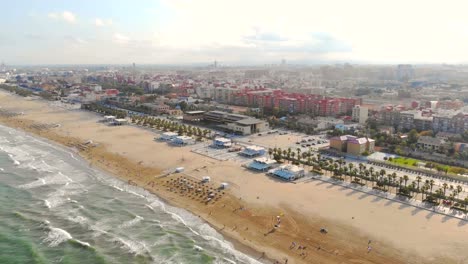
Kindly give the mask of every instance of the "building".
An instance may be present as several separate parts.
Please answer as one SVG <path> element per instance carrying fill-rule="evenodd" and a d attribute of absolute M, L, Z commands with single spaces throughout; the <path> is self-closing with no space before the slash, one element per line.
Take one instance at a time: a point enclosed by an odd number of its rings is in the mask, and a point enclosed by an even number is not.
<path fill-rule="evenodd" d="M 275 160 L 267 158 L 268 157 L 260 157 L 262 158 L 257 158 L 252 162 L 247 165 L 247 168 L 254 170 L 261 171 L 266 171 L 272 168 L 277 163 Z"/>
<path fill-rule="evenodd" d="M 128 122 L 128 120 L 124 119 L 115 119 L 112 123 L 112 125 L 118 126 L 127 124 Z"/>
<path fill-rule="evenodd" d="M 468 114 L 461 112 L 457 113 L 453 112 L 440 112 L 433 115 L 433 119 L 432 126 L 434 132 L 447 132 L 461 134 L 468 130 Z"/>
<path fill-rule="evenodd" d="M 353 155 L 359 156 L 366 152 L 368 153 L 372 153 L 374 152 L 375 144 L 375 140 L 366 138 L 362 137 L 364 138 L 355 138 L 347 141 L 347 153 Z"/>
<path fill-rule="evenodd" d="M 277 168 L 269 170 L 267 174 L 272 175 L 281 178 L 282 180 L 291 181 L 295 180 L 304 176 L 305 174 L 305 170 L 296 165 L 286 164 L 288 165 L 283 165 Z"/>
<path fill-rule="evenodd" d="M 218 148 L 227 148 L 232 146 L 232 144 L 231 140 L 226 138 L 218 137 L 213 140 L 213 142 L 212 146 Z"/>
<path fill-rule="evenodd" d="M 354 136 L 348 135 L 333 137 L 330 140 L 330 148 L 335 150 L 353 155 L 361 155 L 366 152 L 369 153 L 373 153 L 375 146 L 375 140 L 366 138 L 358 138 Z"/>
<path fill-rule="evenodd" d="M 368 109 L 369 108 L 358 105 L 355 105 L 352 109 L 352 120 L 361 124 L 365 124 L 368 118 Z"/>
<path fill-rule="evenodd" d="M 243 115 L 235 114 L 219 111 L 211 111 L 203 114 L 203 120 L 207 122 L 219 124 L 218 125 L 220 128 L 238 134 L 243 135 L 247 135 L 255 133 L 263 132 L 269 130 L 269 125 L 267 122 L 247 116 Z"/>
<path fill-rule="evenodd" d="M 104 116 L 104 117 L 103 121 L 105 122 L 109 122 L 111 123 L 115 121 L 116 117 L 114 116 Z"/>
<path fill-rule="evenodd" d="M 417 146 L 421 149 L 428 151 L 438 151 L 446 144 L 444 140 L 439 138 L 435 138 L 427 136 L 422 136 L 418 138 Z"/>
<path fill-rule="evenodd" d="M 266 151 L 265 150 L 263 147 L 255 146 L 247 146 L 249 147 L 245 147 L 241 152 L 238 153 L 241 155 L 249 157 L 252 157 L 264 155 Z"/>
<path fill-rule="evenodd" d="M 267 122 L 257 119 L 253 118 L 249 118 L 247 119 L 243 119 L 235 122 L 229 123 L 227 124 L 225 128 L 237 134 L 246 135 L 267 131 L 269 130 L 269 125 Z"/>
<path fill-rule="evenodd" d="M 159 138 L 160 140 L 165 141 L 170 141 L 177 137 L 178 135 L 178 133 L 172 132 L 165 132 L 164 134 L 163 132 Z"/>
<path fill-rule="evenodd" d="M 405 82 L 412 79 L 414 76 L 414 71 L 412 65 L 408 64 L 401 64 L 397 66 L 397 77 L 399 81 L 401 81 Z"/>
<path fill-rule="evenodd" d="M 188 136 L 178 136 L 174 138 L 170 141 L 171 144 L 181 146 L 185 145 L 194 144 L 195 142 L 193 138 Z"/>
<path fill-rule="evenodd" d="M 202 120 L 203 120 L 205 112 L 206 111 L 188 111 L 183 114 L 183 121 L 190 122 L 198 122 Z"/>

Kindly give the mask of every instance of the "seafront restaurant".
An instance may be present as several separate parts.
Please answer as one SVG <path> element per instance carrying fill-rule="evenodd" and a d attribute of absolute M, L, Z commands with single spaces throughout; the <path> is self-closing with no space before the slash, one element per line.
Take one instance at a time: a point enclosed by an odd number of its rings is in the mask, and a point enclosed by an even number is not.
<path fill-rule="evenodd" d="M 172 132 L 165 132 L 160 135 L 159 139 L 163 141 L 170 141 L 177 137 L 178 135 L 178 133 Z"/>
<path fill-rule="evenodd" d="M 195 142 L 193 138 L 188 136 L 178 136 L 176 137 L 169 142 L 174 145 L 181 146 L 192 144 L 196 143 Z"/>
<path fill-rule="evenodd" d="M 104 121 L 105 122 L 113 122 L 117 119 L 116 118 L 115 116 L 110 116 L 111 115 L 107 116 L 104 116 L 103 122 Z"/>
<path fill-rule="evenodd" d="M 275 160 L 267 158 L 268 157 L 262 157 L 254 159 L 254 161 L 248 164 L 247 167 L 248 168 L 252 170 L 263 171 L 267 171 L 267 170 L 272 168 L 277 163 Z"/>
<path fill-rule="evenodd" d="M 249 147 L 245 147 L 243 151 L 239 152 L 239 154 L 248 157 L 255 157 L 263 155 L 266 153 L 265 148 L 257 146 L 247 146 Z"/>
<path fill-rule="evenodd" d="M 271 175 L 281 178 L 282 180 L 291 181 L 295 180 L 304 176 L 306 174 L 305 173 L 304 169 L 298 166 L 289 164 L 287 165 L 283 165 L 277 168 L 268 171 L 268 174 Z"/>
<path fill-rule="evenodd" d="M 228 148 L 232 146 L 232 144 L 231 140 L 226 138 L 220 137 L 216 138 L 213 141 L 212 147 L 219 148 Z"/>
<path fill-rule="evenodd" d="M 124 125 L 128 123 L 129 122 L 125 119 L 115 119 L 112 123 L 113 125 L 118 126 Z"/>

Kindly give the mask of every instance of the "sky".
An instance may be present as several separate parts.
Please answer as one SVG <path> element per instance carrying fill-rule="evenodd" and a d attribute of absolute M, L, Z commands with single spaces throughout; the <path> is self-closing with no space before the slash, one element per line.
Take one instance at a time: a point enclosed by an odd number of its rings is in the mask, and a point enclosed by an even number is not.
<path fill-rule="evenodd" d="M 216 60 L 222 65 L 244 65 L 280 63 L 283 58 L 289 63 L 314 63 L 343 62 L 373 64 L 420 63 L 468 63 L 468 2 L 464 0 L 385 0 L 207 0 L 16 0 L 12 1 L 1 1 L 0 30 L 0 60 L 8 64 L 129 64 L 134 62 L 138 64 L 210 64 Z"/>

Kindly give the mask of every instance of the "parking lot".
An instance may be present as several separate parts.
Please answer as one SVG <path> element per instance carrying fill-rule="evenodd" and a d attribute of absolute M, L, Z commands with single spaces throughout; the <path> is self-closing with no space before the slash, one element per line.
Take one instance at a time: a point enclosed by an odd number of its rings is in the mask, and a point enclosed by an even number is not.
<path fill-rule="evenodd" d="M 329 142 L 324 135 L 316 135 L 310 136 L 304 135 L 306 136 L 299 137 L 294 143 L 290 142 L 292 143 L 286 147 L 288 148 L 295 149 L 300 148 L 302 152 L 305 152 L 310 150 L 313 151 L 317 151 L 320 149 L 325 149 L 329 147 Z"/>

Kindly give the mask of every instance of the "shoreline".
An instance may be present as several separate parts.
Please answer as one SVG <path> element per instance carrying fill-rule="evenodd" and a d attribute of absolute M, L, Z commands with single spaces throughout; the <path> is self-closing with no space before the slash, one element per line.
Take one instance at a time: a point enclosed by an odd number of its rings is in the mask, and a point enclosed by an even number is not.
<path fill-rule="evenodd" d="M 284 203 L 264 203 L 264 194 L 260 201 L 248 197 L 256 194 L 248 190 L 238 190 L 233 186 L 221 200 L 226 209 L 218 204 L 205 206 L 188 199 L 179 194 L 165 190 L 164 179 L 173 179 L 180 175 L 173 175 L 160 179 L 155 179 L 153 175 L 159 175 L 164 168 L 159 168 L 145 160 L 139 164 L 138 159 L 130 159 L 116 149 L 112 150 L 104 143 L 89 150 L 78 150 L 80 157 L 92 164 L 93 168 L 102 169 L 105 173 L 118 178 L 123 181 L 130 180 L 168 204 L 185 210 L 201 218 L 219 233 L 237 249 L 255 259 L 264 251 L 269 261 L 282 260 L 287 257 L 290 263 L 310 263 L 311 259 L 318 262 L 329 263 L 341 263 L 351 260 L 357 263 L 437 263 L 441 259 L 436 257 L 433 261 L 426 260 L 418 254 L 403 252 L 384 240 L 377 245 L 383 248 L 371 255 L 357 251 L 359 241 L 367 241 L 364 234 L 359 234 L 358 230 L 338 219 L 332 221 L 321 216 L 301 211 Z M 72 127 L 44 130 L 36 130 L 30 127 L 31 123 L 41 122 L 41 118 L 27 114 L 16 117 L 0 117 L 0 122 L 6 125 L 46 139 L 71 150 L 71 145 L 84 142 L 89 138 L 75 137 L 76 134 L 66 135 L 64 131 L 73 132 Z M 298 255 L 299 251 L 287 249 L 292 241 L 308 244 L 310 248 L 319 243 L 323 250 L 308 250 L 309 257 L 304 260 Z M 284 223 L 282 227 L 272 235 L 277 242 L 263 235 L 267 232 L 273 217 L 278 214 L 278 211 L 285 212 Z M 210 161 L 203 160 L 208 165 L 211 173 L 230 169 L 236 165 L 226 162 Z M 324 238 L 317 234 L 317 228 L 324 224 L 331 226 L 344 234 L 331 234 Z M 189 163 L 191 171 L 187 170 L 187 175 L 198 177 L 202 172 L 198 172 L 190 161 L 196 154 L 181 154 L 189 156 L 185 162 Z M 159 146 L 165 151 L 172 151 L 179 154 L 187 149 L 173 149 L 167 148 L 162 145 L 154 145 Z M 97 129 L 105 130 L 109 134 L 117 134 L 102 125 L 96 125 Z M 232 229 L 232 225 L 247 226 L 249 230 Z M 326 253 L 328 249 L 333 253 L 335 247 L 340 252 L 335 255 Z M 131 128 L 132 133 L 142 133 L 140 128 Z M 50 114 L 44 114 L 46 118 L 58 111 L 52 109 Z M 244 211 L 235 211 L 240 206 L 248 208 Z M 154 181 L 154 187 L 148 186 L 148 180 Z M 74 115 L 90 115 L 92 114 L 74 112 Z M 226 224 L 226 229 L 220 231 L 222 223 Z M 242 169 L 236 168 L 235 173 L 242 173 Z M 91 125 L 92 120 L 81 123 Z M 283 187 L 289 190 L 291 186 Z M 246 199 L 239 200 L 238 196 Z M 35 101 L 44 105 L 44 102 Z"/>
<path fill-rule="evenodd" d="M 233 249 L 238 251 L 255 260 L 260 261 L 260 260 L 254 256 L 261 256 L 263 252 L 260 252 L 251 247 L 247 246 L 219 228 L 215 225 L 199 215 L 182 207 L 178 207 L 176 203 L 158 195 L 158 194 L 147 189 L 142 186 L 136 185 L 139 189 L 146 191 L 168 206 L 184 210 L 188 213 L 192 214 L 194 217 L 198 217 L 202 222 L 208 225 L 225 239 L 231 245 Z M 55 148 L 59 148 L 62 151 L 72 154 L 77 154 L 73 158 L 84 163 L 90 162 L 77 149 L 65 146 L 46 137 L 39 136 L 35 133 L 16 127 L 8 126 L 0 119 L 1 125 L 13 130 L 20 131 L 31 137 L 40 139 Z M 110 178 L 114 178 L 122 183 L 122 184 L 132 186 L 121 177 L 100 166 L 88 164 L 90 170 L 96 171 Z M 261 259 L 269 261 L 261 263 L 272 263 L 275 261 L 267 257 Z"/>

